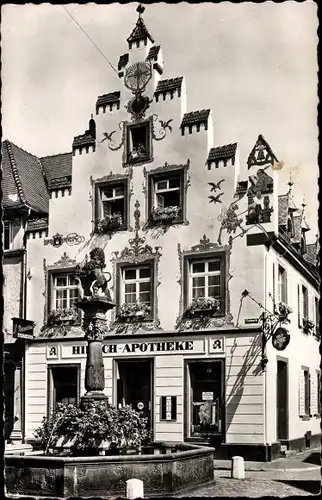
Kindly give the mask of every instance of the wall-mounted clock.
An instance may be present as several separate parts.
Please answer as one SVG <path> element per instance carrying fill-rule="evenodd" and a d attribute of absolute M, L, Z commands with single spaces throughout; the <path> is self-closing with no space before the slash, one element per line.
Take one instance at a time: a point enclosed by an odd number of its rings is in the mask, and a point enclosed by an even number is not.
<path fill-rule="evenodd" d="M 124 83 L 126 87 L 136 94 L 142 93 L 145 89 L 147 84 L 150 80 L 152 76 L 151 66 L 149 62 L 137 62 L 130 66 L 126 72 L 124 79 Z"/>

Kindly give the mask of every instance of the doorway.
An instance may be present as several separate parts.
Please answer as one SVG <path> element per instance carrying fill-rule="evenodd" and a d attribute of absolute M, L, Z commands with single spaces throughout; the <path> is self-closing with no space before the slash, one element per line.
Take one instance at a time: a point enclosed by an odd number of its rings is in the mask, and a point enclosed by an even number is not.
<path fill-rule="evenodd" d="M 288 439 L 288 369 L 287 362 L 282 360 L 278 360 L 277 363 L 277 440 L 284 440 Z"/>
<path fill-rule="evenodd" d="M 153 417 L 153 359 L 147 359 L 143 360 L 125 360 L 117 361 L 117 405 L 129 405 L 135 410 L 141 412 L 142 415 L 148 419 L 148 425 L 149 429 L 152 429 Z"/>

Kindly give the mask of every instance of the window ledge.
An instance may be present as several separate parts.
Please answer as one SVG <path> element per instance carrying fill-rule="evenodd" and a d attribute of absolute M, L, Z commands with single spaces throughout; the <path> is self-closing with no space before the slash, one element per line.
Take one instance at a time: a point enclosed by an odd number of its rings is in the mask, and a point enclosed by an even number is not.
<path fill-rule="evenodd" d="M 128 225 L 123 225 L 116 228 L 103 231 L 99 231 L 94 228 L 93 233 L 93 234 L 100 235 L 109 234 L 119 232 L 126 231 L 129 229 Z"/>
<path fill-rule="evenodd" d="M 174 219 L 154 220 L 150 218 L 150 215 L 148 218 L 148 222 L 149 226 L 157 227 L 158 226 L 168 226 L 184 224 L 186 222 L 183 218 L 177 219 L 179 218 Z"/>
<path fill-rule="evenodd" d="M 310 420 L 311 416 L 309 415 L 304 415 L 300 416 L 300 417 L 302 421 L 306 421 Z"/>

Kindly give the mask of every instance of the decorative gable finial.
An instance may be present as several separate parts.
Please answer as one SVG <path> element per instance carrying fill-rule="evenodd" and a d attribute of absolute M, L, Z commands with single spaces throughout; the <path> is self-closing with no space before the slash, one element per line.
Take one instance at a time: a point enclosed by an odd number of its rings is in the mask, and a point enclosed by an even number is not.
<path fill-rule="evenodd" d="M 290 173 L 288 185 L 289 187 L 289 194 L 291 194 L 292 188 L 292 187 L 294 184 L 294 182 L 292 182 L 292 177 L 291 173 Z"/>
<path fill-rule="evenodd" d="M 137 8 L 136 11 L 138 12 L 139 16 L 140 18 L 141 16 L 144 12 L 145 11 L 145 7 L 140 3 Z"/>

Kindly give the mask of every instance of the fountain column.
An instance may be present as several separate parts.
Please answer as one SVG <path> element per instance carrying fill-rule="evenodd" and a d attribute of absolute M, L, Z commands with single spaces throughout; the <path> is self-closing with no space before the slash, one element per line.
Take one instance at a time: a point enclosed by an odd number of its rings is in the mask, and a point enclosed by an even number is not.
<path fill-rule="evenodd" d="M 84 313 L 83 324 L 83 328 L 87 342 L 87 353 L 85 377 L 85 385 L 86 393 L 81 399 L 81 404 L 89 400 L 95 400 L 100 401 L 109 399 L 104 393 L 105 384 L 104 377 L 104 367 L 102 349 L 102 343 L 108 332 L 107 327 L 106 312 L 116 307 L 111 299 L 107 284 L 111 278 L 110 273 L 104 273 L 105 261 L 104 253 L 102 249 L 96 248 L 90 252 L 90 260 L 86 259 L 82 267 L 78 266 L 77 275 L 81 283 L 83 298 L 76 304 Z M 107 274 L 108 278 L 104 275 Z"/>

